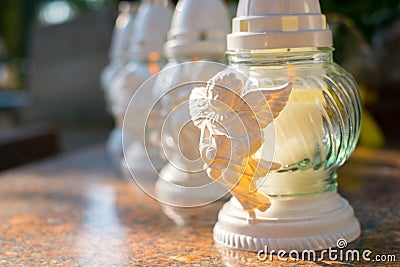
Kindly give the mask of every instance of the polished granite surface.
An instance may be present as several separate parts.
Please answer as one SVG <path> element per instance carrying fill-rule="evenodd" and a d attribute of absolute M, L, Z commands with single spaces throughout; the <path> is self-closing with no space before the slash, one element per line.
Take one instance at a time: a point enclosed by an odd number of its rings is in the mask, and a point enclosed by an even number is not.
<path fill-rule="evenodd" d="M 112 167 L 107 159 L 103 146 L 94 148 L 41 163 L 0 173 L 0 265 L 7 266 L 275 266 L 339 266 L 353 265 L 366 266 L 377 265 L 377 262 L 344 262 L 327 260 L 317 261 L 292 261 L 282 262 L 275 258 L 271 261 L 260 261 L 254 253 L 236 251 L 219 247 L 212 241 L 212 226 L 202 225 L 179 227 L 164 215 L 158 203 L 149 197 L 134 185 L 124 181 Z M 350 201 L 362 226 L 362 235 L 358 243 L 351 244 L 360 251 L 368 249 L 373 252 L 371 257 L 379 254 L 396 256 L 398 262 L 387 262 L 381 265 L 390 266 L 400 265 L 400 153 L 391 151 L 373 151 L 359 148 L 350 161 L 340 171 L 340 192 Z"/>

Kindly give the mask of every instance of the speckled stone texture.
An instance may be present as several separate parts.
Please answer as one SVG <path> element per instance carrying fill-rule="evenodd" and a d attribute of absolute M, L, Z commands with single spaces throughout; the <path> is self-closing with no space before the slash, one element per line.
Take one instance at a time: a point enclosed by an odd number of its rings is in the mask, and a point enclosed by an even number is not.
<path fill-rule="evenodd" d="M 216 246 L 212 239 L 212 226 L 196 225 L 185 227 L 178 227 L 162 213 L 160 205 L 136 187 L 119 178 L 108 161 L 103 147 L 97 147 L 92 149 L 6 172 L 0 173 L 0 265 L 5 266 L 272 266 L 276 265 L 285 266 L 345 266 L 351 263 L 327 260 L 316 262 L 281 262 L 275 257 L 273 261 L 259 261 L 255 253 L 236 251 Z M 340 191 L 351 203 L 362 226 L 362 235 L 360 241 L 351 245 L 359 250 L 370 249 L 374 254 L 396 254 L 397 263 L 385 263 L 386 266 L 400 265 L 400 152 L 374 151 L 358 149 L 350 161 L 340 170 L 339 177 Z M 373 264 L 361 261 L 350 264 L 369 267 Z"/>

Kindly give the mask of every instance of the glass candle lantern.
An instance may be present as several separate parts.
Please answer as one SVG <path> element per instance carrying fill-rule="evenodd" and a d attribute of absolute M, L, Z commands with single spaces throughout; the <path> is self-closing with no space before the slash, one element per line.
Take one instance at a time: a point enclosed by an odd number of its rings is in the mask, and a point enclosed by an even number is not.
<path fill-rule="evenodd" d="M 172 21 L 168 40 L 165 45 L 165 51 L 169 61 L 158 76 L 153 91 L 154 96 L 159 100 L 159 119 L 163 129 L 158 129 L 159 140 L 156 142 L 167 161 L 161 170 L 156 185 L 156 198 L 169 205 L 162 205 L 164 212 L 179 225 L 215 223 L 217 212 L 222 205 L 221 201 L 213 203 L 227 194 L 227 190 L 217 183 L 210 179 L 204 169 L 198 150 L 198 141 L 200 137 L 200 132 L 191 122 L 188 105 L 189 94 L 198 81 L 205 83 L 226 66 L 222 64 L 225 59 L 226 37 L 230 29 L 230 20 L 227 8 L 221 0 L 179 0 Z M 212 207 L 203 205 L 212 203 Z"/>
<path fill-rule="evenodd" d="M 354 149 L 359 135 L 361 112 L 360 100 L 356 84 L 351 75 L 332 61 L 332 38 L 317 0 L 295 0 L 287 1 L 265 0 L 240 0 L 237 15 L 233 22 L 233 33 L 228 35 L 228 54 L 230 66 L 247 76 L 247 81 L 242 81 L 243 92 L 240 98 L 246 100 L 246 92 L 257 90 L 271 93 L 266 99 L 274 99 L 273 92 L 287 92 L 286 96 L 276 98 L 271 106 L 274 120 L 266 126 L 260 128 L 263 141 L 259 148 L 250 158 L 255 162 L 273 162 L 269 171 L 257 184 L 257 189 L 247 188 L 247 195 L 242 191 L 236 194 L 249 167 L 244 166 L 245 172 L 232 190 L 233 197 L 220 211 L 217 223 L 214 228 L 214 240 L 218 243 L 231 248 L 253 251 L 268 250 L 319 250 L 336 246 L 339 239 L 343 238 L 348 242 L 354 241 L 360 235 L 360 226 L 349 203 L 337 193 L 336 171 L 348 158 Z M 255 194 L 266 197 L 256 198 L 254 208 L 247 204 L 250 196 Z M 228 180 L 232 172 L 228 168 L 222 171 L 222 178 Z M 235 136 L 226 131 L 225 136 L 234 141 Z M 250 132 L 248 142 L 252 143 L 255 135 Z M 219 155 L 217 143 L 214 154 Z M 289 89 L 275 89 L 286 85 Z M 196 105 L 191 119 L 195 119 Z M 211 162 L 210 175 L 214 174 Z M 233 162 L 237 162 L 232 154 Z"/>
<path fill-rule="evenodd" d="M 105 101 L 109 112 L 114 115 L 112 106 L 113 104 L 111 98 L 113 94 L 111 88 L 114 79 L 124 68 L 130 61 L 128 50 L 130 39 L 134 24 L 134 19 L 137 8 L 137 3 L 121 2 L 119 5 L 119 14 L 116 20 L 113 31 L 109 53 L 109 63 L 103 70 L 100 77 L 100 82 L 104 91 Z M 116 127 L 111 132 L 108 137 L 106 147 L 108 155 L 115 168 L 119 169 L 121 160 L 123 158 L 122 139 L 122 129 L 120 124 L 116 123 Z M 118 117 L 113 118 L 117 121 Z"/>
<path fill-rule="evenodd" d="M 150 177 L 153 173 L 153 166 L 148 165 L 148 153 L 154 154 L 156 168 L 162 167 L 163 163 L 161 158 L 157 156 L 157 151 L 146 151 L 143 140 L 143 130 L 138 124 L 146 104 L 151 101 L 151 90 L 147 90 L 143 96 L 139 99 L 138 104 L 130 105 L 130 101 L 142 84 L 149 78 L 160 70 L 166 61 L 163 51 L 163 47 L 172 17 L 172 9 L 167 0 L 142 0 L 134 21 L 129 43 L 129 47 L 128 52 L 130 61 L 118 74 L 113 80 L 111 86 L 112 95 L 110 97 L 112 104 L 112 110 L 117 124 L 123 131 L 123 144 L 125 157 L 120 161 L 122 174 L 126 179 L 131 179 L 131 173 L 140 176 L 148 176 L 147 178 L 154 181 L 156 177 Z"/>

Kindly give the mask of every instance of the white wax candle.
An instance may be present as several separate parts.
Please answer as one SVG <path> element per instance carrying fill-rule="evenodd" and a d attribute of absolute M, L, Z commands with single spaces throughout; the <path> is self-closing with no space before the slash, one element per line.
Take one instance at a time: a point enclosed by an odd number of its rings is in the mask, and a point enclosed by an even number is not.
<path fill-rule="evenodd" d="M 284 172 L 282 173 L 275 171 L 269 173 L 262 187 L 261 191 L 270 195 L 291 195 L 306 194 L 323 190 L 325 184 L 323 181 L 327 176 L 327 172 L 321 169 L 314 170 L 311 162 L 322 160 L 325 158 L 325 154 L 323 142 L 323 122 L 320 107 L 324 101 L 322 91 L 316 88 L 294 87 L 288 102 L 284 109 L 275 120 L 273 124 L 269 125 L 264 131 L 265 137 L 265 141 L 261 154 L 264 159 L 272 160 L 282 164 L 284 168 L 293 168 L 293 171 Z M 303 162 L 303 166 L 301 166 L 300 162 Z M 308 166 L 305 162 L 309 162 Z"/>

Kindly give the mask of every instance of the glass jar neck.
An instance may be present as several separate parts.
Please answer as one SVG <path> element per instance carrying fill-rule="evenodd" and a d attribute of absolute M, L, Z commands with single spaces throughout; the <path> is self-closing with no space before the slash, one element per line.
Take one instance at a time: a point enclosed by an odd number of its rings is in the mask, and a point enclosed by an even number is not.
<path fill-rule="evenodd" d="M 165 64 L 166 60 L 164 57 L 160 57 L 155 60 L 152 60 L 147 57 L 139 57 L 141 58 L 136 58 L 131 60 L 130 62 L 134 64 L 142 65 L 157 64 Z"/>
<path fill-rule="evenodd" d="M 225 58 L 225 56 L 220 54 L 204 54 L 200 55 L 188 55 L 176 57 L 173 57 L 169 58 L 170 63 L 172 61 L 179 63 L 191 62 L 202 61 L 219 62 L 223 62 Z"/>
<path fill-rule="evenodd" d="M 247 51 L 228 51 L 227 54 L 230 66 L 241 65 L 261 66 L 276 65 L 294 65 L 298 64 L 311 63 L 319 63 L 332 62 L 332 53 L 334 49 L 331 47 L 325 47 L 321 48 L 302 48 L 280 49 L 251 50 Z"/>

